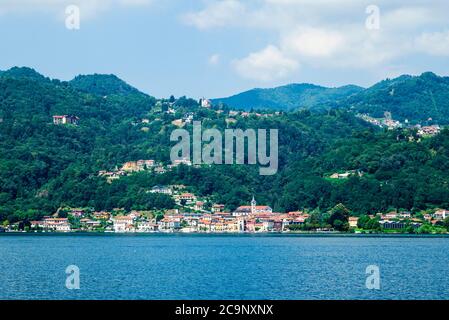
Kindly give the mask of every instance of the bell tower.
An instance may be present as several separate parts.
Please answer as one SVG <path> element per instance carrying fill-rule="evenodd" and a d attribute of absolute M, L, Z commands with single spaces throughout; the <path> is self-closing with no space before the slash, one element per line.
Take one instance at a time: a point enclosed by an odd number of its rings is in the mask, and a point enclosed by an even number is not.
<path fill-rule="evenodd" d="M 257 204 L 255 199 L 253 195 L 253 197 L 251 203 L 251 214 L 253 214 L 253 216 L 256 212 L 256 204 Z"/>

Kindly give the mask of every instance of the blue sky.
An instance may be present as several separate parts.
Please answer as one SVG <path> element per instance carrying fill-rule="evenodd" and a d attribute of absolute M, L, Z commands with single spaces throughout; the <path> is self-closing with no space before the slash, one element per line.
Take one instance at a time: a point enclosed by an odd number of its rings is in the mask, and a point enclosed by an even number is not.
<path fill-rule="evenodd" d="M 449 75 L 449 5 L 446 0 L 379 0 L 375 1 L 353 0 L 220 0 L 70 0 L 0 0 L 0 70 L 16 66 L 29 66 L 50 77 L 68 80 L 79 74 L 102 73 L 113 73 L 144 92 L 160 97 L 187 95 L 193 97 L 222 97 L 255 87 L 269 87 L 294 82 L 306 82 L 329 86 L 352 84 L 368 86 L 380 80 L 402 74 L 418 74 L 430 70 L 441 75 Z M 66 26 L 66 6 L 76 4 L 80 11 L 80 30 L 70 30 Z M 377 7 L 368 6 L 375 2 Z"/>

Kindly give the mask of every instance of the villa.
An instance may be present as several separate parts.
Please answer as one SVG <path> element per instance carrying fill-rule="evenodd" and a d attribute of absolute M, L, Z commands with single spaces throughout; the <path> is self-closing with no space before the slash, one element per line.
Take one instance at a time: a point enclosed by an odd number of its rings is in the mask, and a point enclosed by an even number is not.
<path fill-rule="evenodd" d="M 137 223 L 137 232 L 154 232 L 158 230 L 158 224 L 148 221 L 142 221 Z"/>
<path fill-rule="evenodd" d="M 114 217 L 112 220 L 113 224 L 114 232 L 134 232 L 135 230 L 133 223 L 134 223 L 134 218 L 129 216 L 117 216 L 119 217 Z"/>
<path fill-rule="evenodd" d="M 131 161 L 124 163 L 121 169 L 122 171 L 129 172 L 135 172 L 142 171 L 146 169 L 148 169 L 154 166 L 155 162 L 154 160 L 138 160 L 136 161 Z"/>
<path fill-rule="evenodd" d="M 437 220 L 443 220 L 449 217 L 449 211 L 444 209 L 438 209 L 432 216 L 433 218 Z"/>
<path fill-rule="evenodd" d="M 75 116 L 71 115 L 54 115 L 53 118 L 53 123 L 56 125 L 63 125 L 67 124 L 76 125 L 78 124 L 79 118 Z"/>
<path fill-rule="evenodd" d="M 153 187 L 152 188 L 150 191 L 152 193 L 157 193 L 171 195 L 173 192 L 171 188 L 166 186 L 158 185 L 157 185 Z"/>

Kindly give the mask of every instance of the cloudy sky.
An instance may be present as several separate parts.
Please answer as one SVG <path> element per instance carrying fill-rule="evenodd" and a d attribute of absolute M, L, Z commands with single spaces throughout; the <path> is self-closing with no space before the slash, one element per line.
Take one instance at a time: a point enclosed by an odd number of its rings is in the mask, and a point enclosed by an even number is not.
<path fill-rule="evenodd" d="M 15 66 L 29 66 L 50 77 L 68 80 L 78 74 L 99 73 L 113 73 L 145 92 L 160 97 L 187 95 L 193 97 L 219 97 L 256 87 L 269 87 L 294 82 L 306 82 L 329 86 L 352 84 L 368 86 L 380 80 L 402 74 L 419 74 L 425 71 L 432 71 L 441 75 L 449 75 L 449 2 L 445 0 L 196 0 L 0 0 L 0 70 Z M 79 29 L 76 29 L 76 13 L 70 5 L 76 5 L 79 10 Z"/>

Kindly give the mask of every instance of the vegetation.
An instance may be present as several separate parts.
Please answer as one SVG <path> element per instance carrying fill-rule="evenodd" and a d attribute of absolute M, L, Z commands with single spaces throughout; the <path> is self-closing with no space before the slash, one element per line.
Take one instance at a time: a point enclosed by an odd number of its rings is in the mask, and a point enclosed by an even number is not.
<path fill-rule="evenodd" d="M 335 109 L 347 109 L 361 113 L 365 113 L 375 118 L 382 118 L 385 112 L 391 112 L 394 119 L 404 122 L 426 124 L 430 123 L 449 124 L 449 77 L 440 77 L 428 71 L 419 76 L 410 76 L 406 75 L 393 79 L 388 79 L 380 82 L 369 88 L 365 89 L 352 85 L 336 88 L 328 88 L 307 84 L 292 84 L 280 87 L 268 89 L 254 89 L 226 98 L 215 99 L 214 103 L 222 103 L 234 108 L 250 110 L 251 109 L 266 109 L 282 111 L 304 109 L 315 111 Z"/>
<path fill-rule="evenodd" d="M 199 107 L 196 101 L 185 97 L 167 100 L 158 100 L 135 90 L 131 90 L 118 79 L 100 76 L 84 77 L 70 82 L 48 79 L 31 69 L 14 68 L 0 74 L 0 223 L 32 220 L 55 212 L 60 207 L 92 207 L 99 211 L 119 208 L 144 210 L 174 208 L 173 200 L 168 196 L 148 192 L 154 185 L 185 184 L 197 195 L 210 195 L 215 203 L 224 203 L 229 210 L 249 202 L 254 194 L 258 203 L 270 205 L 277 212 L 311 209 L 312 215 L 304 228 L 325 226 L 339 230 L 348 230 L 347 215 L 371 214 L 396 208 L 418 212 L 425 209 L 449 206 L 449 131 L 443 130 L 438 136 L 418 141 L 413 130 L 380 130 L 355 117 L 353 112 L 342 109 L 331 109 L 325 112 L 302 110 L 269 117 L 236 117 L 236 123 L 226 124 L 227 113 Z M 279 132 L 279 171 L 274 176 L 259 176 L 258 167 L 247 165 L 219 165 L 207 167 L 180 166 L 164 174 L 141 172 L 108 183 L 104 177 L 97 176 L 100 170 L 113 170 L 128 161 L 150 158 L 169 165 L 170 148 L 174 143 L 170 141 L 170 134 L 175 127 L 171 122 L 182 117 L 187 112 L 195 112 L 195 119 L 202 121 L 203 127 L 226 128 L 277 128 Z M 79 125 L 52 125 L 52 115 L 74 114 L 80 118 Z M 362 175 L 352 175 L 345 179 L 329 179 L 331 173 L 358 170 Z M 363 220 L 363 228 L 377 229 L 378 223 Z M 174 113 L 166 112 L 169 108 L 174 109 Z"/>
<path fill-rule="evenodd" d="M 267 109 L 285 111 L 303 108 L 315 110 L 321 110 L 323 106 L 327 105 L 348 97 L 363 90 L 363 88 L 351 85 L 337 88 L 329 88 L 318 86 L 311 84 L 288 84 L 290 85 L 267 89 L 253 89 L 230 97 L 215 99 L 212 101 L 217 104 L 221 103 L 235 109 L 241 109 L 245 110 L 256 109 Z"/>

